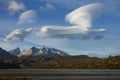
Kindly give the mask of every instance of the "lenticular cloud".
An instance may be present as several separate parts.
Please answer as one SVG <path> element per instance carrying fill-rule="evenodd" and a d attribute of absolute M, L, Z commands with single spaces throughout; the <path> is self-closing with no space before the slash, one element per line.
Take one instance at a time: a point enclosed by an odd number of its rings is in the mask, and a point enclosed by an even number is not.
<path fill-rule="evenodd" d="M 4 40 L 4 41 L 9 42 L 11 40 L 22 40 L 20 41 L 24 40 L 25 36 L 26 37 L 31 33 L 32 29 L 33 28 L 29 28 L 24 30 L 17 29 L 12 31 L 12 32 L 8 34 Z"/>
<path fill-rule="evenodd" d="M 100 29 L 95 29 L 97 30 L 92 29 L 92 21 L 96 18 L 103 12 L 104 8 L 105 7 L 101 4 L 97 3 L 93 4 L 91 4 L 83 6 L 77 9 L 66 15 L 65 20 L 74 26 L 43 26 L 37 34 L 39 37 L 46 38 L 44 37 L 53 38 L 61 38 L 76 39 L 88 39 L 92 37 L 92 38 L 97 39 L 101 39 L 103 37 L 102 32 L 105 32 L 106 30 L 102 28 Z"/>
<path fill-rule="evenodd" d="M 77 9 L 73 11 L 66 16 L 66 21 L 67 21 L 71 24 L 79 26 L 79 28 L 84 30 L 85 29 L 89 29 L 92 25 L 92 20 L 99 16 L 99 15 L 102 11 L 103 9 L 103 5 L 101 4 L 90 4 L 85 6 L 84 6 Z"/>

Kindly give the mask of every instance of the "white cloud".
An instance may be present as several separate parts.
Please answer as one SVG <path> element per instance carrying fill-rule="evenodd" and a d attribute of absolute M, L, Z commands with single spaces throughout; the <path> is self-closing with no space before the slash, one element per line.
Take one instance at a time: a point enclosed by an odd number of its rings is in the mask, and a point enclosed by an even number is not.
<path fill-rule="evenodd" d="M 8 9 L 7 9 L 10 13 L 11 14 L 15 14 L 15 13 L 20 11 L 21 10 L 25 10 L 25 6 L 22 2 L 18 2 L 14 0 L 10 1 L 8 1 Z"/>
<path fill-rule="evenodd" d="M 30 34 L 32 30 L 32 28 L 27 28 L 29 29 L 22 30 L 18 29 L 14 30 L 10 33 L 8 34 L 4 40 L 4 41 L 9 42 L 11 40 L 24 40 L 24 38 L 28 36 Z"/>
<path fill-rule="evenodd" d="M 88 39 L 92 37 L 95 39 L 100 39 L 104 36 L 101 35 L 101 33 L 107 30 L 100 28 L 102 29 L 99 29 L 95 30 L 91 29 L 92 25 L 92 20 L 98 17 L 101 13 L 103 9 L 103 5 L 101 4 L 95 3 L 97 4 L 92 4 L 86 5 L 77 9 L 73 11 L 67 15 L 66 16 L 66 21 L 67 21 L 71 24 L 75 26 L 66 26 L 68 27 L 62 26 L 43 26 L 37 34 L 40 37 L 57 38 L 61 38 L 76 39 Z"/>
<path fill-rule="evenodd" d="M 34 23 L 37 17 L 37 15 L 35 11 L 33 10 L 28 10 L 24 12 L 19 16 L 19 21 L 17 23 L 18 25 L 27 24 Z"/>
<path fill-rule="evenodd" d="M 48 10 L 55 9 L 55 6 L 49 3 L 48 2 L 45 6 L 41 6 L 40 9 L 41 10 Z"/>
<path fill-rule="evenodd" d="M 93 19 L 94 19 L 99 16 L 103 9 L 103 5 L 101 4 L 95 3 L 97 4 L 90 4 L 79 8 L 73 11 L 67 15 L 66 16 L 66 21 L 67 21 L 71 24 L 76 25 L 83 29 L 84 28 L 85 29 L 89 29 L 91 27 L 92 23 L 91 23 Z"/>

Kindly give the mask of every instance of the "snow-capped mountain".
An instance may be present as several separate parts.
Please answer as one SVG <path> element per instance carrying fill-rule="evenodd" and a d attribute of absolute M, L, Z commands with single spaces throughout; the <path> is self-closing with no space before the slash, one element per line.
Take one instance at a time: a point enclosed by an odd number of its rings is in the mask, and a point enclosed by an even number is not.
<path fill-rule="evenodd" d="M 21 53 L 19 56 L 65 56 L 69 55 L 65 52 L 54 48 L 45 48 L 47 47 L 39 48 L 33 47 L 27 50 L 25 50 L 22 52 Z"/>

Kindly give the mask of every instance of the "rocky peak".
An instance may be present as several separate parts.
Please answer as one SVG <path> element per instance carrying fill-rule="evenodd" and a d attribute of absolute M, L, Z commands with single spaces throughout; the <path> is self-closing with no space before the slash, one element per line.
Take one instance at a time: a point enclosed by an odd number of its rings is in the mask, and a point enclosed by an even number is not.
<path fill-rule="evenodd" d="M 37 49 L 36 47 L 33 47 L 31 48 L 32 50 Z"/>
<path fill-rule="evenodd" d="M 21 53 L 20 48 L 18 47 L 14 49 L 9 51 L 12 55 L 17 56 Z"/>

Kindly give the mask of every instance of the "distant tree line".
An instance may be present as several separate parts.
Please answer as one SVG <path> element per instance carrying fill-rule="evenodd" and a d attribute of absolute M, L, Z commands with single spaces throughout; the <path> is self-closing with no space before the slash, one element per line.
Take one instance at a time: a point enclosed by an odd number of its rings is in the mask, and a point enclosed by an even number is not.
<path fill-rule="evenodd" d="M 106 58 L 90 57 L 86 55 L 82 55 L 78 56 L 53 56 L 55 57 L 49 56 L 41 56 L 43 57 L 37 56 L 23 56 L 15 58 L 6 58 L 3 60 L 1 61 L 0 59 L 0 68 L 4 69 L 9 68 L 27 69 L 120 69 L 120 55 L 118 56 L 110 56 Z"/>

